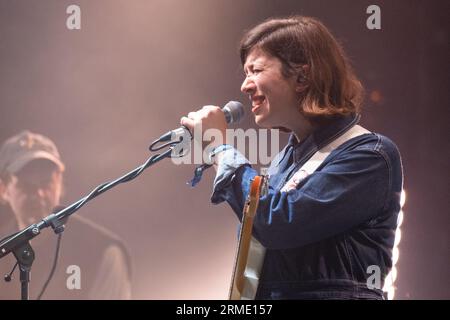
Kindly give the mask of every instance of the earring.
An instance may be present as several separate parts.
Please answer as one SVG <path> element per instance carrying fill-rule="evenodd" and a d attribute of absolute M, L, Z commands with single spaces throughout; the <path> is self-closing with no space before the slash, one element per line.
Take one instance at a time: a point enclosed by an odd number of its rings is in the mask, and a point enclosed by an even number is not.
<path fill-rule="evenodd" d="M 300 73 L 297 79 L 297 82 L 302 83 L 306 82 L 306 79 L 307 81 L 305 74 L 304 76 L 303 72 L 300 72 Z"/>

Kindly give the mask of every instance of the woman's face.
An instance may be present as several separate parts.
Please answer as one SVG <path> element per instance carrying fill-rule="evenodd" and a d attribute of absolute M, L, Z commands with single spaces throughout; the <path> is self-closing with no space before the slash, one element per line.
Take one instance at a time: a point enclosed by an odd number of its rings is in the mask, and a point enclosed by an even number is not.
<path fill-rule="evenodd" d="M 280 60 L 267 54 L 260 49 L 256 48 L 251 50 L 244 65 L 244 70 L 246 77 L 241 87 L 241 91 L 249 95 L 252 105 L 252 112 L 255 116 L 255 121 L 260 127 L 271 128 L 283 127 L 293 131 L 298 122 L 299 116 L 301 118 L 298 88 L 298 84 L 296 80 L 296 76 L 285 78 L 282 74 L 282 64 Z"/>

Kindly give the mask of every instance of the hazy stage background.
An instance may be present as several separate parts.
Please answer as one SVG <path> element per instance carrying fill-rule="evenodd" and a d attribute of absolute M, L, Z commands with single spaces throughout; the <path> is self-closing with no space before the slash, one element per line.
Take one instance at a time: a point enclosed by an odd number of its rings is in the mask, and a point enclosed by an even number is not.
<path fill-rule="evenodd" d="M 299 14 L 315 16 L 322 20 L 342 42 L 367 90 L 367 94 L 362 124 L 371 130 L 385 134 L 397 143 L 402 153 L 406 176 L 405 185 L 407 195 L 398 269 L 396 298 L 450 298 L 449 289 L 442 279 L 449 279 L 448 256 L 449 249 L 448 180 L 448 109 L 448 29 L 445 13 L 449 9 L 445 1 L 340 1 L 195 0 L 121 1 L 116 0 L 76 1 L 16 1 L 0 0 L 0 141 L 25 129 L 47 134 L 56 142 L 67 165 L 65 204 L 73 202 L 101 183 L 129 171 L 147 159 L 149 143 L 160 134 L 178 126 L 179 117 L 206 104 L 222 105 L 229 100 L 249 101 L 239 90 L 243 77 L 237 50 L 239 40 L 244 30 L 269 17 Z M 227 205 L 214 206 L 209 203 L 213 173 L 209 172 L 197 188 L 191 189 L 185 182 L 191 178 L 194 165 L 176 166 L 167 160 L 151 168 L 135 181 L 118 187 L 96 199 L 78 212 L 111 229 L 125 240 L 133 258 L 133 298 L 156 299 L 226 299 L 234 255 L 237 220 Z M 366 7 L 375 3 L 381 7 L 381 30 L 368 30 Z M 72 3 L 81 7 L 81 30 L 68 30 L 66 9 Z M 248 114 L 241 127 L 255 127 L 252 117 Z"/>

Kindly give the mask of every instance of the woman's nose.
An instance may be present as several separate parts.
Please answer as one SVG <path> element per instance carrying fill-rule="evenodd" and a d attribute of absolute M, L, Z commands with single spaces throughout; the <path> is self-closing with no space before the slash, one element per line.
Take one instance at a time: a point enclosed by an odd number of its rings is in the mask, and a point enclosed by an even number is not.
<path fill-rule="evenodd" d="M 246 94 L 250 94 L 255 91 L 255 83 L 247 76 L 244 80 L 241 86 L 241 91 Z"/>

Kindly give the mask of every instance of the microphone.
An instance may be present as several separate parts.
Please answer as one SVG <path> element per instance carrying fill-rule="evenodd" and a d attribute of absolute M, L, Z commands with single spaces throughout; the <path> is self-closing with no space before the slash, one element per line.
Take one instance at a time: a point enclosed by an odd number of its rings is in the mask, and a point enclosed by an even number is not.
<path fill-rule="evenodd" d="M 230 101 L 221 109 L 224 114 L 227 124 L 237 123 L 243 118 L 244 114 L 244 107 L 241 102 L 235 101 Z M 191 132 L 184 126 L 180 127 L 170 131 L 161 136 L 157 141 L 162 142 L 169 141 L 183 137 L 189 136 L 192 137 Z"/>

